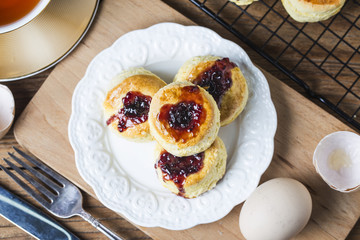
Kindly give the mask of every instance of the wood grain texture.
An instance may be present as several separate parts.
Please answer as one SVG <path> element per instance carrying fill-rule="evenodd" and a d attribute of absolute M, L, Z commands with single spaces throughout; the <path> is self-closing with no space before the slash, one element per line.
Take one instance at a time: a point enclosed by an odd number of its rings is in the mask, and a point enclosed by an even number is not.
<path fill-rule="evenodd" d="M 277 109 L 279 120 L 279 127 L 275 140 L 275 151 L 274 160 L 263 177 L 262 181 L 275 177 L 288 176 L 298 179 L 307 184 L 307 186 L 321 192 L 315 194 L 311 191 L 314 201 L 321 201 L 328 198 L 332 200 L 334 196 L 338 201 L 325 203 L 336 207 L 334 212 L 341 211 L 350 216 L 344 219 L 331 217 L 324 219 L 323 206 L 315 203 L 313 219 L 302 234 L 296 239 L 314 239 L 314 233 L 318 233 L 317 239 L 344 239 L 349 228 L 349 222 L 355 222 L 358 209 L 337 209 L 338 204 L 343 207 L 343 203 L 355 198 L 358 204 L 359 194 L 346 196 L 337 193 L 329 189 L 321 182 L 309 163 L 303 165 L 304 159 L 311 159 L 313 149 L 322 134 L 347 127 L 323 111 L 277 80 L 267 75 L 270 83 L 273 99 Z M 132 26 L 129 20 L 119 19 L 129 24 L 113 32 L 104 31 L 103 27 L 111 26 L 116 18 L 116 11 L 109 6 L 109 1 L 103 1 L 98 18 L 108 13 L 115 19 L 97 20 L 91 31 L 76 51 L 71 54 L 63 63 L 59 64 L 31 103 L 24 112 L 19 122 L 22 126 L 22 130 L 27 134 L 26 139 L 19 141 L 38 156 L 46 157 L 46 162 L 69 178 L 81 184 L 81 179 L 74 177 L 77 173 L 73 173 L 74 168 L 69 167 L 67 171 L 57 168 L 61 161 L 65 161 L 73 166 L 73 154 L 68 144 L 63 142 L 67 137 L 66 125 L 70 112 L 70 99 L 53 99 L 56 98 L 68 98 L 71 94 L 72 90 L 76 83 L 83 75 L 88 63 L 96 53 L 109 45 L 122 34 L 134 28 L 143 28 L 162 20 L 159 17 L 148 23 L 144 23 L 138 27 Z M 169 231 L 156 228 L 142 229 L 156 239 L 185 239 L 242 239 L 238 227 L 238 216 L 241 206 L 236 206 L 228 216 L 215 223 L 198 226 L 186 231 Z M 139 239 L 148 237 L 132 225 L 123 220 L 120 216 L 105 208 L 95 199 L 85 193 L 85 208 L 105 221 L 115 231 L 129 239 Z M 103 235 L 97 232 L 88 224 L 79 218 L 74 218 L 67 220 L 59 220 L 82 239 L 106 239 Z M 7 84 L 13 91 L 17 91 L 17 96 L 23 93 L 17 102 L 17 115 L 22 111 L 22 103 L 26 103 L 41 84 L 44 78 L 32 78 L 35 87 L 30 87 L 31 81 L 25 82 L 30 91 L 25 94 L 24 86 L 17 82 Z M 4 220 L 0 222 L 0 237 L 8 239 L 30 239 L 20 230 Z M 155 10 L 142 9 L 148 14 L 152 15 L 161 10 L 166 11 L 171 20 L 185 24 L 192 23 L 155 0 Z M 4 156 L 12 144 L 16 144 L 11 131 L 4 139 L 0 140 L 0 156 Z M 14 185 L 5 180 L 4 173 L 0 172 L 1 183 L 8 185 L 30 201 L 28 196 Z M 216 24 L 206 21 L 211 27 L 227 38 L 235 39 Z M 125 0 L 125 6 L 113 2 L 117 8 L 140 7 L 141 5 L 137 0 L 127 4 Z M 32 146 L 32 140 L 49 135 L 46 130 L 50 131 L 52 137 L 46 137 L 41 146 Z M 265 61 L 251 51 L 247 50 L 254 61 L 258 64 Z M 46 124 L 35 133 L 29 129 L 35 122 L 39 125 Z M 314 137 L 310 130 L 315 122 L 320 129 Z M 43 143 L 58 140 L 59 145 L 55 148 Z M 48 159 L 46 155 L 55 151 L 59 153 L 59 157 Z M 186 2 L 175 1 L 175 7 L 188 7 Z M 355 231 L 348 239 L 360 239 L 355 227 Z M 191 19 L 205 22 L 200 14 L 195 16 Z M 101 34 L 105 34 L 107 38 L 100 42 L 96 38 Z M 320 115 L 312 118 L 302 116 L 313 116 L 313 110 Z M 317 224 L 326 224 L 323 232 Z M 64 73 L 76 69 L 78 73 Z M 130 17 L 134 17 L 135 13 L 127 13 Z M 48 103 L 44 103 L 43 99 L 52 100 Z M 87 185 L 81 185 L 83 189 L 88 189 Z M 29 131 L 35 135 L 28 136 Z M 71 154 L 63 154 L 69 150 Z M 305 109 L 304 114 L 298 114 Z M 325 121 L 325 126 L 319 124 Z M 56 90 L 60 93 L 52 94 Z M 237 41 L 240 45 L 244 47 L 242 43 Z M 303 129 L 308 129 L 304 134 Z M 166 1 L 171 5 L 172 1 Z M 27 118 L 31 120 L 22 121 Z M 301 106 L 299 111 L 299 102 Z"/>

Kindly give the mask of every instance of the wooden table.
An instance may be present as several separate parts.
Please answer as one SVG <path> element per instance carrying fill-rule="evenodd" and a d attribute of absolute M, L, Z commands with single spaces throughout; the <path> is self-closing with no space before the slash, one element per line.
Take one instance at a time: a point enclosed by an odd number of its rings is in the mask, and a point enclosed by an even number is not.
<path fill-rule="evenodd" d="M 84 194 L 84 208 L 110 228 L 126 239 L 151 239 L 148 236 L 131 224 L 117 214 L 106 208 L 98 201 L 87 194 Z M 26 79 L 13 82 L 9 82 L 3 83 L 11 89 L 15 97 L 16 105 L 16 115 L 15 122 L 17 118 L 51 72 L 52 68 L 42 73 Z M 231 35 L 214 21 L 212 21 L 203 13 L 195 8 L 189 1 L 166 0 L 162 0 L 198 24 L 213 29 L 225 37 Z M 88 223 L 79 217 L 74 217 L 70 219 L 63 219 L 55 218 L 62 224 L 82 239 L 107 239 L 104 235 L 100 233 Z M 247 52 L 253 61 L 264 69 L 276 76 L 290 86 L 300 91 L 302 90 L 293 82 L 280 74 L 278 70 L 260 56 L 243 44 L 242 46 Z M 29 235 L 3 218 L 0 218 L 0 239 L 32 239 Z M 10 180 L 3 171 L 0 171 L 0 184 L 36 206 L 41 207 L 33 200 L 19 187 Z M 6 157 L 8 151 L 11 151 L 12 146 L 20 147 L 16 142 L 12 128 L 7 135 L 0 141 L 0 157 Z M 351 240 L 360 239 L 360 222 L 358 222 L 350 234 L 347 239 Z M 330 84 L 327 88 L 331 88 Z"/>

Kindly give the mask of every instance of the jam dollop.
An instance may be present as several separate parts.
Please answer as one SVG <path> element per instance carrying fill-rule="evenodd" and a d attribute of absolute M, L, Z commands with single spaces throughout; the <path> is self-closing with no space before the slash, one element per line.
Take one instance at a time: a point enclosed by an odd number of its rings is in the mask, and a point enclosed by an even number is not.
<path fill-rule="evenodd" d="M 152 97 L 145 95 L 140 92 L 134 91 L 130 91 L 122 98 L 123 106 L 118 112 L 112 116 L 107 120 L 106 124 L 109 125 L 114 121 L 118 120 L 118 128 L 119 132 L 123 132 L 128 128 L 141 123 L 145 122 L 148 118 L 148 114 Z"/>
<path fill-rule="evenodd" d="M 169 181 L 167 180 L 172 180 L 177 187 L 179 191 L 178 195 L 183 197 L 185 192 L 184 187 L 185 181 L 188 176 L 201 170 L 203 166 L 203 162 L 205 153 L 203 152 L 189 156 L 183 157 L 179 157 L 175 156 L 168 152 L 164 150 L 160 155 L 159 160 L 155 163 L 155 168 L 160 168 L 162 172 L 162 176 L 164 180 Z"/>
<path fill-rule="evenodd" d="M 232 62 L 230 62 L 229 58 L 223 58 L 215 61 L 215 63 L 200 74 L 194 79 L 193 83 L 202 87 L 206 89 L 213 97 L 219 108 L 220 106 L 222 97 L 225 93 L 232 85 L 231 70 L 237 66 Z"/>
<path fill-rule="evenodd" d="M 200 93 L 200 89 L 196 86 L 186 86 L 181 89 L 180 101 L 175 104 L 166 104 L 162 106 L 158 115 L 158 119 L 162 124 L 165 128 L 168 133 L 177 141 L 186 142 L 190 138 L 196 136 L 202 123 L 205 121 L 206 115 L 206 111 L 203 107 L 203 98 Z"/>
<path fill-rule="evenodd" d="M 187 101 L 189 102 L 184 101 L 179 103 L 175 105 L 170 106 L 170 108 L 168 112 L 168 120 L 169 126 L 177 130 L 184 130 L 188 132 L 190 132 L 196 127 L 198 127 L 198 123 L 202 112 L 202 106 L 192 101 Z"/>

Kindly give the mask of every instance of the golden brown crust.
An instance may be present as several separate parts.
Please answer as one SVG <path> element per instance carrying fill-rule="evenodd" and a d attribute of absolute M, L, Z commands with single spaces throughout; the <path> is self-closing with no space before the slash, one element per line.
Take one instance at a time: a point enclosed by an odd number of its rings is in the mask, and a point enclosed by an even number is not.
<path fill-rule="evenodd" d="M 160 78 L 144 69 L 140 68 L 135 70 L 133 69 L 131 70 L 134 75 L 130 74 L 130 77 L 126 72 L 114 78 L 115 85 L 108 93 L 103 104 L 104 112 L 107 119 L 118 112 L 123 106 L 122 100 L 128 92 L 133 91 L 139 92 L 147 96 L 153 97 L 156 92 L 161 88 L 167 84 L 160 79 Z M 113 121 L 109 126 L 112 130 L 121 136 L 131 140 L 138 141 L 145 141 L 152 140 L 152 136 L 150 134 L 148 120 L 143 123 L 135 125 L 126 129 L 125 131 L 121 132 L 118 131 L 118 121 Z"/>
<path fill-rule="evenodd" d="M 191 174 L 185 178 L 185 184 L 183 185 L 184 191 L 182 194 L 183 197 L 188 198 L 194 198 L 207 191 L 215 187 L 216 183 L 222 178 L 225 173 L 226 167 L 226 163 L 227 155 L 225 146 L 222 140 L 218 136 L 213 144 L 204 152 L 203 166 L 201 170 L 195 173 Z M 160 168 L 156 168 L 157 175 L 159 179 L 163 186 L 167 188 L 175 194 L 179 194 L 179 190 L 175 183 L 171 180 L 163 180 L 163 174 Z M 160 155 L 164 150 L 160 145 L 157 145 L 155 149 L 155 157 L 156 161 L 158 160 Z"/>
<path fill-rule="evenodd" d="M 199 86 L 200 91 L 199 94 L 203 100 L 202 106 L 206 113 L 206 117 L 203 123 L 199 127 L 199 129 L 195 136 L 193 136 L 185 140 L 183 139 L 179 139 L 169 131 L 167 126 L 159 120 L 158 116 L 162 107 L 167 104 L 176 104 L 180 102 L 183 88 L 189 86 L 196 86 L 186 82 L 179 82 L 175 83 L 172 83 L 159 90 L 154 96 L 150 106 L 149 118 L 150 130 L 154 138 L 169 152 L 177 156 L 185 156 L 194 154 L 205 150 L 212 144 L 216 137 L 220 126 L 219 122 L 220 120 L 220 113 L 212 96 Z"/>
<path fill-rule="evenodd" d="M 239 67 L 236 67 L 231 70 L 232 78 L 232 85 L 228 91 L 224 94 L 221 101 L 220 110 L 220 123 L 222 127 L 232 122 L 243 110 L 246 104 L 248 97 L 248 89 L 246 80 L 243 75 Z M 190 59 L 183 65 L 176 76 L 175 75 L 174 81 L 188 81 L 193 83 L 197 77 L 210 67 L 213 66 L 216 60 L 221 59 L 221 57 L 213 56 L 203 56 Z"/>
<path fill-rule="evenodd" d="M 284 7 L 292 18 L 300 22 L 315 22 L 325 20 L 331 17 L 340 11 L 344 4 L 346 0 L 282 0 Z"/>
<path fill-rule="evenodd" d="M 248 88 L 246 80 L 241 72 L 240 68 L 236 67 L 231 70 L 233 83 L 231 88 L 224 94 L 221 104 L 220 108 L 221 118 L 221 126 L 225 126 L 235 120 L 244 109 L 248 99 Z"/>

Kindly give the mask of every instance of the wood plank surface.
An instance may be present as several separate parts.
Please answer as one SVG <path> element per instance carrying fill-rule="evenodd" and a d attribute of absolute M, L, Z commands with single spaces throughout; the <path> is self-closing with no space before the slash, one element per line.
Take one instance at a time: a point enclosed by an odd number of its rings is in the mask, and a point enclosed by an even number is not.
<path fill-rule="evenodd" d="M 93 193 L 74 170 L 74 161 L 71 149 L 67 140 L 67 122 L 70 115 L 70 100 L 73 88 L 83 75 L 88 63 L 97 52 L 110 45 L 114 40 L 127 31 L 146 27 L 160 21 L 171 21 L 187 24 L 193 24 L 160 2 L 155 1 L 152 9 L 142 9 L 142 24 L 134 26 L 129 19 L 134 19 L 137 9 L 133 9 L 141 6 L 140 1 L 113 3 L 105 0 L 99 11 L 99 15 L 89 33 L 77 49 L 63 62 L 57 66 L 20 118 L 16 127 L 16 134 L 20 143 L 36 155 L 67 177 L 81 186 L 86 192 Z M 359 215 L 359 209 L 353 205 L 359 206 L 359 194 L 340 194 L 328 188 L 315 173 L 309 161 L 315 146 L 324 134 L 337 130 L 350 129 L 336 119 L 305 99 L 293 90 L 276 79 L 267 74 L 274 102 L 277 109 L 279 126 L 275 140 L 275 151 L 274 160 L 265 174 L 262 181 L 275 177 L 288 176 L 298 179 L 309 187 L 315 202 L 312 220 L 298 239 L 329 239 L 344 239 Z M 200 226 L 184 231 L 172 231 L 156 228 L 141 228 L 155 239 L 186 239 L 242 239 L 238 227 L 238 216 L 241 206 L 237 206 L 228 216 L 215 223 Z M 89 208 L 91 213 L 105 221 L 108 226 L 128 239 L 140 239 L 148 237 L 128 223 L 115 213 L 105 208 L 96 200 L 86 194 L 85 208 Z M 42 83 L 48 72 L 36 79 L 35 84 L 27 80 L 7 84 L 17 97 L 17 113 L 22 112 L 23 106 Z M 67 220 L 59 220 L 79 236 L 85 239 L 106 239 L 78 217 Z M 28 238 L 26 234 L 5 221 L 0 221 L 0 225 L 5 231 L 1 230 L 0 237 L 11 239 Z M 11 132 L 0 142 L 0 153 L 3 157 L 6 151 L 10 150 L 10 146 L 16 143 Z M 2 171 L 0 177 L 2 183 L 18 193 L 28 199 L 26 194 L 7 180 Z M 113 20 L 117 23 L 126 22 L 110 33 L 103 30 L 113 25 Z M 121 15 L 121 19 L 116 19 L 116 12 L 122 8 L 134 10 Z M 217 26 L 210 26 L 226 37 L 235 39 Z M 262 60 L 255 54 L 248 51 L 255 62 L 259 64 Z M 167 1 L 171 5 L 189 7 L 184 4 Z M 355 232 L 348 239 L 358 239 L 359 234 Z M 323 210 L 323 203 L 325 207 L 336 205 L 335 209 Z M 102 34 L 106 34 L 106 38 L 99 42 L 97 38 Z M 57 141 L 57 146 L 51 146 L 43 143 Z M 61 161 L 66 161 L 69 166 L 63 170 Z M 111 14 L 114 19 L 103 19 L 102 16 Z M 34 144 L 34 139 L 43 138 L 41 143 Z M 160 10 L 167 13 L 160 16 L 155 16 Z M 34 124 L 42 126 L 34 132 Z M 200 22 L 205 20 L 200 15 L 196 17 Z M 59 155 L 52 158 L 47 157 L 55 153 Z M 146 20 L 146 16 L 151 16 L 151 21 Z M 22 86 L 21 82 L 26 85 L 29 90 Z M 312 129 L 318 129 L 314 135 Z M 72 72 L 76 68 L 76 73 Z"/>

